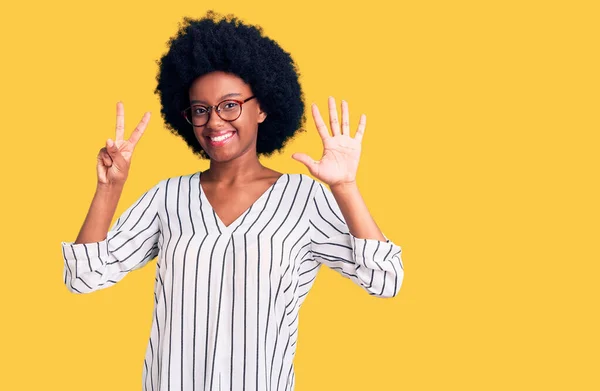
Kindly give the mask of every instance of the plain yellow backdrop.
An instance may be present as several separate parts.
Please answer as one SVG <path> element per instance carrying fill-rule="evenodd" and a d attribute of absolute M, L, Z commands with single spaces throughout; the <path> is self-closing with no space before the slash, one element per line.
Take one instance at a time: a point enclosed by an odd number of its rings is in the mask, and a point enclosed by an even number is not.
<path fill-rule="evenodd" d="M 154 113 L 148 128 L 136 149 L 129 179 L 114 218 L 160 179 L 190 173 L 208 166 L 164 128 L 155 89 L 156 64 L 183 16 L 200 17 L 210 8 L 256 24 L 291 53 L 299 67 L 307 105 L 315 101 L 324 113 L 328 95 L 348 100 L 354 129 L 361 112 L 368 116 L 358 181 L 366 202 L 384 234 L 402 247 L 406 276 L 398 298 L 376 299 L 330 269 L 323 269 L 301 312 L 296 370 L 297 390 L 600 390 L 599 366 L 599 178 L 600 83 L 598 3 L 578 1 L 370 1 L 366 2 L 330 1 L 125 2 L 112 0 L 99 2 L 15 2 L 1 7 L 2 191 L 2 263 L 0 341 L 0 390 L 140 390 L 144 354 L 151 325 L 155 260 L 109 289 L 86 295 L 70 294 L 63 284 L 60 242 L 75 240 L 94 193 L 96 153 L 114 133 L 116 101 L 125 102 L 127 138 L 145 111 Z M 306 130 L 282 152 L 263 162 L 280 171 L 309 173 L 290 156 L 296 151 L 320 158 L 321 144 L 308 109 Z"/>

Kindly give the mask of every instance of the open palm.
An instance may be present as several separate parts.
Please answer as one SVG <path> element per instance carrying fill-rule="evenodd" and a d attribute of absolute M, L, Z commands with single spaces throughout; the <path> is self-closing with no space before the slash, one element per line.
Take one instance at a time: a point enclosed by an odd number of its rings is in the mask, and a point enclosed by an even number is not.
<path fill-rule="evenodd" d="M 353 138 L 350 134 L 348 103 L 342 100 L 342 122 L 340 128 L 335 100 L 332 96 L 328 98 L 331 135 L 323 120 L 316 105 L 312 104 L 312 114 L 318 131 L 323 143 L 323 156 L 317 161 L 302 153 L 294 153 L 291 157 L 306 165 L 312 175 L 330 186 L 355 182 L 361 151 L 361 145 L 366 125 L 366 115 L 361 115 L 357 131 Z"/>

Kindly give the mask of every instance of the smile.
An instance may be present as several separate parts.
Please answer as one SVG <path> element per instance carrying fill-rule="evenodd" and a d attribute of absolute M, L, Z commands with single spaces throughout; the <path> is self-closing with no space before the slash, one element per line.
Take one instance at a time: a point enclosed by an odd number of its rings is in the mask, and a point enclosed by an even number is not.
<path fill-rule="evenodd" d="M 210 144 L 214 146 L 219 146 L 225 144 L 228 140 L 232 138 L 235 132 L 230 132 L 228 133 L 220 136 L 214 137 L 208 137 L 210 141 Z"/>

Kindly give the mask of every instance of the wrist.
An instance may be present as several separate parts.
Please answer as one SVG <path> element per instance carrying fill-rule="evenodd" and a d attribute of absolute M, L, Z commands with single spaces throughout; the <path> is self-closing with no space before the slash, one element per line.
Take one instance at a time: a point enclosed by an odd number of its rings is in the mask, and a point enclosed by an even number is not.
<path fill-rule="evenodd" d="M 330 185 L 330 188 L 332 192 L 345 193 L 350 193 L 354 192 L 358 190 L 358 186 L 356 182 L 357 181 L 351 181 L 347 182 L 340 182 Z"/>
<path fill-rule="evenodd" d="M 96 193 L 100 195 L 105 195 L 120 194 L 122 191 L 124 187 L 124 183 L 99 183 L 101 182 L 97 183 Z"/>

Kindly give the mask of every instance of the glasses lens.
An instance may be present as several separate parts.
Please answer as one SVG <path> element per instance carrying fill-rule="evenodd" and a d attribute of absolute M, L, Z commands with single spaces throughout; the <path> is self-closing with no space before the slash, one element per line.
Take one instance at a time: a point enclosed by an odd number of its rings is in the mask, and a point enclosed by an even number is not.
<path fill-rule="evenodd" d="M 227 121 L 232 121 L 236 119 L 240 116 L 241 112 L 241 106 L 238 102 L 234 101 L 225 101 L 220 103 L 218 107 L 219 115 L 221 118 Z"/>
<path fill-rule="evenodd" d="M 195 106 L 188 108 L 184 111 L 184 115 L 187 121 L 195 126 L 203 126 L 207 121 L 209 116 L 208 109 L 202 106 Z"/>

